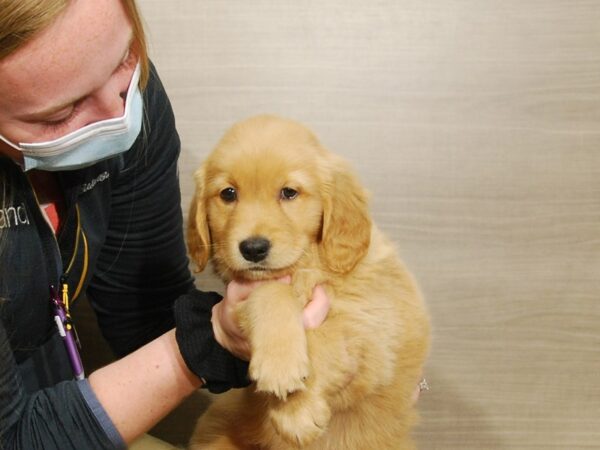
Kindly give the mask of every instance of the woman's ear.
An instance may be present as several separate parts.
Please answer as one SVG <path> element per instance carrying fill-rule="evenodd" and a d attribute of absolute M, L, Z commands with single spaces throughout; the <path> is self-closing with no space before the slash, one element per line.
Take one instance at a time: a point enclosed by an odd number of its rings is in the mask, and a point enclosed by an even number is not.
<path fill-rule="evenodd" d="M 188 217 L 187 236 L 187 241 L 189 253 L 192 260 L 196 263 L 198 272 L 201 272 L 205 267 L 210 256 L 210 235 L 206 215 L 204 188 L 205 177 L 204 175 L 205 169 L 202 165 L 194 174 L 196 189 L 191 203 Z"/>
<path fill-rule="evenodd" d="M 346 273 L 352 270 L 365 255 L 369 247 L 371 231 L 371 222 L 368 211 L 368 202 L 367 195 L 356 177 L 346 163 L 340 158 L 335 157 L 325 165 L 329 173 L 325 175 L 323 194 L 323 222 L 320 246 L 320 254 L 323 261 L 330 270 L 339 273 Z"/>

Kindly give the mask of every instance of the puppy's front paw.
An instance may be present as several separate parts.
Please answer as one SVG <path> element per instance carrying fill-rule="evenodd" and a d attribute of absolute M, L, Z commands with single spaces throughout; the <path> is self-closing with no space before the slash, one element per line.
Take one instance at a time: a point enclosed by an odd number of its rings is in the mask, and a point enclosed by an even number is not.
<path fill-rule="evenodd" d="M 249 369 L 250 378 L 256 382 L 256 390 L 273 394 L 279 398 L 285 400 L 288 394 L 305 389 L 305 381 L 309 375 L 309 362 L 307 354 L 305 340 L 292 346 L 292 341 L 286 341 L 285 337 L 281 337 L 280 343 L 270 344 L 266 348 L 254 350 Z"/>
<path fill-rule="evenodd" d="M 304 381 L 309 376 L 309 363 L 306 334 L 301 319 L 303 302 L 293 296 L 291 286 L 280 282 L 270 282 L 258 286 L 247 300 L 239 305 L 240 326 L 248 335 L 252 353 L 249 370 L 250 379 L 256 381 L 256 390 L 272 394 L 281 399 L 285 399 L 288 394 L 305 388 Z"/>
<path fill-rule="evenodd" d="M 270 415 L 272 423 L 279 435 L 285 440 L 294 446 L 303 447 L 309 444 L 321 435 L 325 430 L 331 418 L 331 412 L 329 407 L 323 399 L 304 397 L 302 400 L 290 397 L 290 401 L 282 404 L 280 408 L 275 408 L 270 411 Z M 302 392 L 294 395 L 303 396 Z"/>

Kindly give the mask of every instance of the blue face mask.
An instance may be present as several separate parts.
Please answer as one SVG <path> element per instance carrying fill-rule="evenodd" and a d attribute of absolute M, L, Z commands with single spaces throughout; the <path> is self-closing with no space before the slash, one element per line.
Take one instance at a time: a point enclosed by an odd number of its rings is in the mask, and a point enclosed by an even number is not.
<path fill-rule="evenodd" d="M 132 76 L 125 102 L 125 110 L 123 116 L 91 123 L 60 138 L 48 142 L 14 144 L 0 135 L 0 139 L 23 154 L 24 159 L 23 170 L 39 169 L 48 171 L 71 170 L 86 167 L 124 152 L 131 148 L 141 130 L 143 111 L 143 100 L 138 84 L 140 73 L 140 67 L 139 62 Z"/>

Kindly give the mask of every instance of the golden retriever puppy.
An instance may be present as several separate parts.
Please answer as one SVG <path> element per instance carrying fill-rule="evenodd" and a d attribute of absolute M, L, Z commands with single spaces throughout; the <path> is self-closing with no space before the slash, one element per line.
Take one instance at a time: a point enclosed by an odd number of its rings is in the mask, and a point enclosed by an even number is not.
<path fill-rule="evenodd" d="M 218 397 L 199 422 L 190 444 L 192 449 L 286 449 L 353 450 L 414 449 L 409 432 L 417 417 L 411 397 L 420 378 L 429 343 L 429 319 L 415 281 L 400 261 L 392 244 L 369 219 L 366 194 L 345 161 L 326 150 L 309 130 L 295 122 L 272 116 L 258 116 L 232 126 L 195 175 L 196 189 L 189 216 L 188 242 L 191 256 L 202 270 L 211 258 L 215 272 L 224 280 L 265 280 L 235 312 L 253 350 L 248 373 L 254 384 L 243 390 L 233 390 Z M 304 330 L 301 313 L 317 284 L 323 285 L 332 303 L 327 319 L 316 329 Z M 291 284 L 270 280 L 290 274 Z"/>

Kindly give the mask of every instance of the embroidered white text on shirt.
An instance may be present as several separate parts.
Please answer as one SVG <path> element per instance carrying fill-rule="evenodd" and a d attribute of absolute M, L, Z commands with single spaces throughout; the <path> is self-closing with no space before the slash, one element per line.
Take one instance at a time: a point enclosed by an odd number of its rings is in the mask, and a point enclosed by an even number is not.
<path fill-rule="evenodd" d="M 89 182 L 87 183 L 82 184 L 81 189 L 81 193 L 84 193 L 94 188 L 97 183 L 102 182 L 109 178 L 110 174 L 106 171 L 105 171 Z"/>
<path fill-rule="evenodd" d="M 16 206 L 5 207 L 0 209 L 0 229 L 10 228 L 13 226 L 25 225 L 29 225 L 30 223 L 25 205 L 22 203 L 21 205 L 14 207 Z"/>

